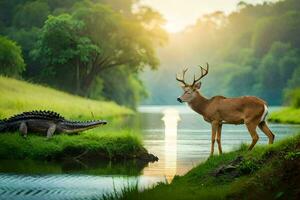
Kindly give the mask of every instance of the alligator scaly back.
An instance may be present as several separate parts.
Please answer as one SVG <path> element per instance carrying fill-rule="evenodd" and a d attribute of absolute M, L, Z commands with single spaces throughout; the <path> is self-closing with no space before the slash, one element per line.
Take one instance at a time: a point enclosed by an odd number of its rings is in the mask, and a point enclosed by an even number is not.
<path fill-rule="evenodd" d="M 27 135 L 28 131 L 32 132 L 41 133 L 47 133 L 47 138 L 50 138 L 55 132 L 59 133 L 61 132 L 74 133 L 83 131 L 100 126 L 108 123 L 104 120 L 96 120 L 84 122 L 82 121 L 73 121 L 67 120 L 59 114 L 55 112 L 51 111 L 32 111 L 28 112 L 24 112 L 20 114 L 15 115 L 7 119 L 3 119 L 0 123 L 0 132 L 5 132 L 19 130 L 25 138 Z"/>
<path fill-rule="evenodd" d="M 3 119 L 2 122 L 11 122 L 23 120 L 30 119 L 45 119 L 57 121 L 61 121 L 65 120 L 65 118 L 59 114 L 55 112 L 51 111 L 47 111 L 35 110 L 36 111 L 24 112 L 20 114 L 15 115 L 7 119 Z"/>

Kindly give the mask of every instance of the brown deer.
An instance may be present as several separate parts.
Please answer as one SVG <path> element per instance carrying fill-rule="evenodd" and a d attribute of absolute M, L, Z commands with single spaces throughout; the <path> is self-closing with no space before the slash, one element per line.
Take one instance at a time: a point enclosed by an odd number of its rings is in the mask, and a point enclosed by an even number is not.
<path fill-rule="evenodd" d="M 234 98 L 227 98 L 223 96 L 215 96 L 210 99 L 205 98 L 198 90 L 201 86 L 201 79 L 208 74 L 209 68 L 208 62 L 206 69 L 200 66 L 201 72 L 200 77 L 196 79 L 194 74 L 194 79 L 191 85 L 187 84 L 184 80 L 185 73 L 187 72 L 187 67 L 183 72 L 182 80 L 176 76 L 176 80 L 182 83 L 182 89 L 184 90 L 184 94 L 176 99 L 181 103 L 186 102 L 194 111 L 203 116 L 204 120 L 210 123 L 212 127 L 211 146 L 211 151 L 210 155 L 213 155 L 214 151 L 214 147 L 215 139 L 216 138 L 218 144 L 219 154 L 222 154 L 221 139 L 221 134 L 222 124 L 245 124 L 252 138 L 252 142 L 248 149 L 251 150 L 258 141 L 259 137 L 256 131 L 257 126 L 266 134 L 269 140 L 269 144 L 273 143 L 275 137 L 267 125 L 265 120 L 268 110 L 266 102 L 259 98 L 252 96 L 245 96 Z"/>

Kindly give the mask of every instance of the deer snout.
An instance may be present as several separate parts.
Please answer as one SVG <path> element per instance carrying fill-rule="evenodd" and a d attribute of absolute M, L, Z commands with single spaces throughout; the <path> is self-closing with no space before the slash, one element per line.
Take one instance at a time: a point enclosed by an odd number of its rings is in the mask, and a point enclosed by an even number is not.
<path fill-rule="evenodd" d="M 183 103 L 183 102 L 179 96 L 177 99 L 178 102 Z"/>

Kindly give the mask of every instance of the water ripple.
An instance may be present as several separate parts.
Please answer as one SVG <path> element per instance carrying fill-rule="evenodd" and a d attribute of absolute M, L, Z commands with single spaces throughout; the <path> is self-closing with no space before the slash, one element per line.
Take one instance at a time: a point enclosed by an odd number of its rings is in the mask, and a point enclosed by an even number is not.
<path fill-rule="evenodd" d="M 146 186 L 155 184 L 159 181 L 163 181 L 164 177 L 148 177 L 144 176 L 140 177 L 101 176 L 79 175 L 26 175 L 4 174 L 0 173 L 0 200 L 41 200 L 45 199 L 50 200 L 64 200 L 68 199 L 72 200 L 91 199 L 99 199 L 104 194 L 111 192 L 116 188 L 116 191 L 121 191 L 125 186 L 132 185 L 139 183 L 141 189 Z"/>

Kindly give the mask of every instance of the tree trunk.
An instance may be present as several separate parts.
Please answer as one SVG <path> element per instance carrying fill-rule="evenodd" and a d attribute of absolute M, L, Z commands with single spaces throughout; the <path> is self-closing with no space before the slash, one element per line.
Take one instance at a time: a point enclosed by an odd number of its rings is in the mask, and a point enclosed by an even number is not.
<path fill-rule="evenodd" d="M 84 77 L 82 86 L 82 90 L 81 92 L 85 95 L 86 95 L 88 90 L 91 86 L 95 77 L 96 77 L 101 70 L 101 67 L 93 66 L 90 72 Z"/>

